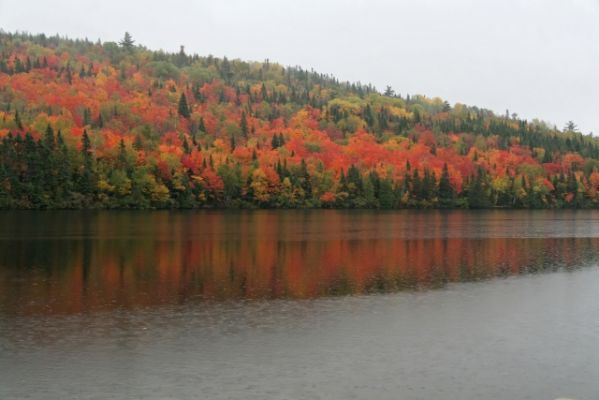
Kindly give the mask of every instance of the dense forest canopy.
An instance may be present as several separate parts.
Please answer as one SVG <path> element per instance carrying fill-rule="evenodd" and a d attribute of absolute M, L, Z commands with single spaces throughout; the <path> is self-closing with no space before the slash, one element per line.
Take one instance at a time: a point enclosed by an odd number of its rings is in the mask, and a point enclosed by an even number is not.
<path fill-rule="evenodd" d="M 599 206 L 599 139 L 579 133 L 572 122 L 561 131 L 540 121 L 526 121 L 513 114 L 497 115 L 488 110 L 421 96 L 401 95 L 389 87 L 382 93 L 370 85 L 337 81 L 333 76 L 268 62 L 253 62 L 187 54 L 183 47 L 176 53 L 152 51 L 136 44 L 129 33 L 118 43 L 0 32 L 0 208 L 185 208 L 208 207 L 344 207 L 353 208 L 468 207 L 562 208 Z"/>

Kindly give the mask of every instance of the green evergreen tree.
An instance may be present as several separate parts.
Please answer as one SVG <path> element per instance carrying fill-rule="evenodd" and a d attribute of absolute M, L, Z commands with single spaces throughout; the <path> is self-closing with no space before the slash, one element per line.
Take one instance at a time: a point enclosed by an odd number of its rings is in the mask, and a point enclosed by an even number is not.
<path fill-rule="evenodd" d="M 300 165 L 300 172 L 301 186 L 304 192 L 305 199 L 311 199 L 312 195 L 312 188 L 311 177 L 308 170 L 307 165 L 303 158 Z"/>
<path fill-rule="evenodd" d="M 364 116 L 363 114 L 364 119 L 367 124 L 367 125 L 371 131 L 374 129 L 375 121 L 375 117 L 371 107 L 369 103 L 368 102 L 364 111 Z"/>
<path fill-rule="evenodd" d="M 348 170 L 347 175 L 347 182 L 349 190 L 350 197 L 354 199 L 363 195 L 364 188 L 362 178 L 360 172 L 356 166 L 352 164 Z"/>
<path fill-rule="evenodd" d="M 486 191 L 486 175 L 483 169 L 479 167 L 478 171 L 471 183 L 468 190 L 468 204 L 470 208 L 478 209 L 483 208 L 487 208 L 491 206 L 490 200 Z"/>
<path fill-rule="evenodd" d="M 82 151 L 83 164 L 79 179 L 79 186 L 78 188 L 80 193 L 87 196 L 91 196 L 95 193 L 96 187 L 96 180 L 93 162 L 93 157 L 91 143 L 89 136 L 85 129 L 82 136 Z"/>
<path fill-rule="evenodd" d="M 201 116 L 198 128 L 199 131 L 204 134 L 207 133 L 204 120 Z"/>
<path fill-rule="evenodd" d="M 23 130 L 23 127 L 18 110 L 15 110 L 14 120 L 18 130 Z"/>
<path fill-rule="evenodd" d="M 60 130 L 59 130 L 56 137 L 57 151 L 57 172 L 56 176 L 57 186 L 57 193 L 56 198 L 57 206 L 62 207 L 68 206 L 68 198 L 70 197 L 73 186 L 72 165 L 68 149 L 64 141 Z"/>
<path fill-rule="evenodd" d="M 131 36 L 129 32 L 125 32 L 123 39 L 118 43 L 122 46 L 122 47 L 128 51 L 132 51 L 134 47 L 134 43 L 135 43 Z"/>
<path fill-rule="evenodd" d="M 445 163 L 443 167 L 442 174 L 439 183 L 439 189 L 438 189 L 440 205 L 443 207 L 449 207 L 453 205 L 455 197 L 455 192 L 451 184 L 448 169 L 447 163 Z"/>
<path fill-rule="evenodd" d="M 413 172 L 411 179 L 411 188 L 410 192 L 413 199 L 413 200 L 418 201 L 422 200 L 422 184 L 419 173 L 419 171 L 416 167 Z"/>
<path fill-rule="evenodd" d="M 246 115 L 245 111 L 242 111 L 240 123 L 240 127 L 243 137 L 247 139 L 249 134 L 248 124 L 247 122 Z"/>
<path fill-rule="evenodd" d="M 187 119 L 191 118 L 190 117 L 190 112 L 186 98 L 185 94 L 183 93 L 182 93 L 179 100 L 178 105 L 178 114 Z"/>
<path fill-rule="evenodd" d="M 119 144 L 118 162 L 118 166 L 120 169 L 127 170 L 128 168 L 128 160 L 126 146 L 124 141 L 121 137 Z"/>
<path fill-rule="evenodd" d="M 24 184 L 25 194 L 29 205 L 33 208 L 40 208 L 44 206 L 44 198 L 43 181 L 44 169 L 41 152 L 41 145 L 35 142 L 31 134 L 28 132 L 25 136 L 24 149 L 26 165 L 26 170 L 24 176 Z"/>
<path fill-rule="evenodd" d="M 394 193 L 392 183 L 390 179 L 384 179 L 380 181 L 379 198 L 379 203 L 381 208 L 385 209 L 389 209 L 393 207 L 394 203 Z"/>
<path fill-rule="evenodd" d="M 279 136 L 276 134 L 274 134 L 271 140 L 271 145 L 272 149 L 277 149 L 281 145 L 280 143 Z"/>

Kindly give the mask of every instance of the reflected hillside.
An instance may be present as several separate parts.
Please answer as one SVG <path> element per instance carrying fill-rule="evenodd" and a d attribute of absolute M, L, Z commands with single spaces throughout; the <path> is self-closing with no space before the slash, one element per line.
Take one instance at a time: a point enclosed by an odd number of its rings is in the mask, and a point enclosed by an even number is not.
<path fill-rule="evenodd" d="M 528 212 L 515 214 L 498 212 L 400 213 L 321 211 L 264 212 L 139 213 L 131 212 L 1 214 L 0 237 L 0 310 L 9 314 L 35 314 L 72 313 L 209 300 L 290 298 L 306 298 L 440 288 L 452 282 L 476 281 L 495 277 L 591 265 L 598 260 L 599 238 L 595 231 L 597 212 L 572 213 Z"/>

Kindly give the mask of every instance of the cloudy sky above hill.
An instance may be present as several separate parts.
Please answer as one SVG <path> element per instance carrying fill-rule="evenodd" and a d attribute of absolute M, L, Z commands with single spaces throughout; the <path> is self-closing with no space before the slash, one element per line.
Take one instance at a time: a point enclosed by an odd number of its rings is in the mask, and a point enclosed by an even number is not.
<path fill-rule="evenodd" d="M 575 121 L 583 133 L 599 132 L 599 0 L 492 0 L 483 2 L 470 0 L 423 0 L 419 1 L 363 0 L 350 1 L 332 0 L 293 0 L 145 1 L 15 1 L 0 0 L 0 28 L 9 31 L 24 31 L 112 41 L 120 39 L 125 31 L 129 31 L 137 42 L 151 48 L 175 51 L 184 44 L 187 52 L 261 61 L 267 58 L 285 65 L 298 65 L 334 75 L 340 79 L 374 84 L 380 91 L 390 84 L 400 94 L 420 94 L 483 107 L 502 113 L 507 109 L 529 119 L 538 118 L 563 127 L 568 120 Z"/>

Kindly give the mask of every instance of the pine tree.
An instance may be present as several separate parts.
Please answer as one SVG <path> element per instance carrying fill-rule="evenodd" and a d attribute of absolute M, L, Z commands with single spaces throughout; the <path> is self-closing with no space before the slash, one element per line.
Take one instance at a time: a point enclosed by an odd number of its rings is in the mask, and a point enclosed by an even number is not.
<path fill-rule="evenodd" d="M 59 207 L 64 207 L 68 197 L 71 193 L 73 183 L 71 165 L 71 161 L 68 149 L 64 141 L 60 130 L 56 134 L 57 156 L 57 172 L 56 176 L 57 186 L 57 191 L 56 202 Z"/>
<path fill-rule="evenodd" d="M 134 45 L 134 41 L 129 33 L 130 32 L 125 32 L 124 37 L 119 43 L 123 48 L 129 51 L 131 51 L 133 49 Z"/>
<path fill-rule="evenodd" d="M 185 94 L 183 93 L 182 93 L 179 100 L 178 107 L 178 114 L 187 119 L 191 118 L 190 117 L 190 112 L 186 98 Z"/>
<path fill-rule="evenodd" d="M 127 153 L 125 143 L 123 139 L 124 138 L 121 138 L 119 143 L 118 164 L 119 168 L 124 169 L 126 169 L 128 164 L 127 159 Z"/>
<path fill-rule="evenodd" d="M 248 137 L 249 132 L 247 120 L 245 111 L 242 111 L 240 123 L 240 127 L 243 137 L 247 139 Z"/>
<path fill-rule="evenodd" d="M 93 156 L 91 148 L 91 143 L 90 139 L 85 128 L 82 137 L 82 152 L 83 164 L 81 173 L 79 181 L 79 190 L 81 194 L 88 195 L 92 195 L 95 191 L 95 175 L 93 167 Z"/>
<path fill-rule="evenodd" d="M 362 177 L 359 170 L 356 166 L 352 164 L 348 170 L 347 174 L 347 178 L 348 186 L 350 189 L 350 195 L 353 195 L 355 197 L 361 196 L 363 193 L 363 184 Z"/>
<path fill-rule="evenodd" d="M 3 144 L 2 161 L 5 166 L 6 174 L 6 179 L 8 186 L 10 189 L 9 200 L 8 198 L 9 204 L 15 204 L 21 197 L 23 189 L 22 188 L 22 183 L 19 176 L 19 167 L 18 162 L 20 157 L 17 149 L 21 142 L 21 138 L 19 134 L 15 138 L 10 130 L 8 134 L 2 141 Z"/>
<path fill-rule="evenodd" d="M 307 165 L 303 157 L 300 164 L 300 170 L 301 186 L 304 192 L 305 199 L 310 199 L 312 196 L 312 188 L 311 177 L 308 170 Z"/>
<path fill-rule="evenodd" d="M 347 180 L 343 168 L 340 173 L 339 186 L 339 192 L 343 192 L 348 193 L 349 191 L 349 189 L 347 185 Z"/>
<path fill-rule="evenodd" d="M 371 107 L 369 103 L 366 106 L 364 113 L 364 119 L 371 131 L 372 130 L 373 130 L 375 122 L 375 117 Z"/>
<path fill-rule="evenodd" d="M 481 208 L 486 208 L 490 207 L 490 200 L 486 192 L 486 184 L 485 182 L 486 178 L 484 170 L 480 167 L 476 175 L 472 181 L 468 190 L 468 203 L 470 208 L 478 209 Z"/>
<path fill-rule="evenodd" d="M 43 181 L 44 181 L 43 177 L 45 169 L 43 165 L 41 150 L 41 145 L 35 142 L 31 134 L 29 132 L 25 134 L 24 151 L 26 166 L 26 170 L 24 176 L 24 187 L 27 198 L 31 207 L 34 208 L 39 208 L 44 206 L 43 201 Z"/>
<path fill-rule="evenodd" d="M 25 72 L 25 68 L 22 63 L 22 61 L 18 58 L 16 58 L 14 63 L 15 67 L 15 73 L 21 73 Z"/>
<path fill-rule="evenodd" d="M 379 203 L 380 207 L 384 209 L 389 209 L 393 207 L 394 203 L 394 193 L 391 180 L 389 179 L 384 179 L 380 181 L 379 195 L 378 193 Z"/>
<path fill-rule="evenodd" d="M 84 126 L 91 125 L 92 121 L 91 111 L 90 109 L 86 107 L 83 111 L 83 124 Z"/>
<path fill-rule="evenodd" d="M 414 200 L 422 200 L 421 196 L 422 194 L 422 185 L 419 173 L 419 172 L 418 168 L 414 169 L 413 174 L 411 178 L 411 195 Z"/>
<path fill-rule="evenodd" d="M 280 145 L 279 136 L 276 134 L 274 134 L 271 140 L 271 145 L 272 149 L 276 149 L 281 146 Z"/>
<path fill-rule="evenodd" d="M 14 119 L 16 125 L 19 130 L 23 130 L 23 127 L 18 110 L 15 110 L 15 114 Z"/>
<path fill-rule="evenodd" d="M 183 149 L 185 154 L 191 154 L 191 148 L 187 139 L 188 138 L 184 138 L 183 141 Z"/>
<path fill-rule="evenodd" d="M 268 95 L 266 87 L 264 83 L 262 83 L 261 90 L 261 95 L 262 101 L 267 101 L 268 99 Z"/>
<path fill-rule="evenodd" d="M 44 137 L 44 144 L 48 151 L 50 152 L 54 151 L 55 145 L 55 139 L 54 132 L 50 124 L 48 124 L 46 130 Z"/>
<path fill-rule="evenodd" d="M 445 163 L 443 167 L 442 174 L 439 183 L 439 187 L 438 191 L 439 195 L 440 205 L 444 207 L 452 206 L 455 196 L 455 192 L 450 182 L 450 180 L 447 163 Z"/>
<path fill-rule="evenodd" d="M 566 187 L 568 193 L 572 195 L 572 199 L 568 205 L 573 208 L 577 208 L 581 206 L 582 199 L 578 191 L 579 183 L 575 173 L 571 170 L 570 170 L 567 177 Z"/>
<path fill-rule="evenodd" d="M 102 113 L 100 112 L 98 116 L 97 123 L 96 121 L 96 126 L 101 129 L 102 127 L 103 129 L 104 123 Z"/>

